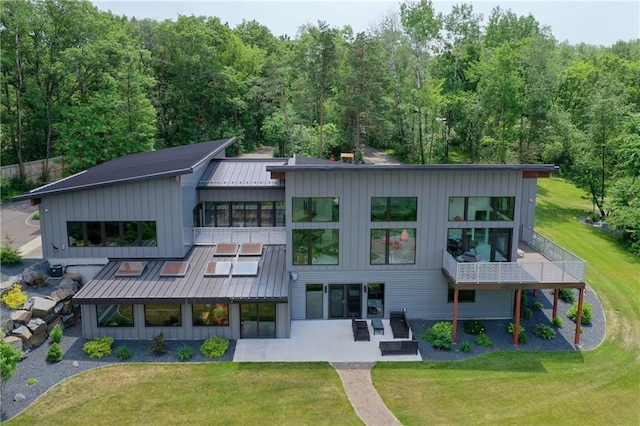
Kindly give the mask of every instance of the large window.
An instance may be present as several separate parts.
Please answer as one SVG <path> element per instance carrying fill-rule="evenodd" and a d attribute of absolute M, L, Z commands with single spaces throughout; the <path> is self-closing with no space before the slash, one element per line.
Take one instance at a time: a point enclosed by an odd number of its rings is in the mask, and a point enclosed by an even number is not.
<path fill-rule="evenodd" d="M 339 230 L 335 229 L 302 229 L 293 231 L 293 265 L 337 265 L 339 258 Z"/>
<path fill-rule="evenodd" d="M 192 305 L 193 318 L 192 322 L 194 326 L 229 326 L 229 305 L 218 303 L 216 304 L 196 304 Z"/>
<path fill-rule="evenodd" d="M 312 198 L 306 197 L 294 197 L 292 200 L 292 222 L 339 222 L 339 197 L 316 197 Z"/>
<path fill-rule="evenodd" d="M 384 315 L 384 283 L 368 283 L 367 286 L 367 318 L 382 318 Z"/>
<path fill-rule="evenodd" d="M 414 264 L 416 257 L 416 228 L 396 228 L 394 229 L 372 229 L 370 242 L 371 250 L 371 257 L 370 262 L 372 265 L 381 264 Z"/>
<path fill-rule="evenodd" d="M 512 228 L 461 228 L 459 229 L 448 229 L 447 249 L 449 253 L 460 261 L 472 262 L 477 261 L 491 262 L 502 261 L 510 261 L 511 255 Z"/>
<path fill-rule="evenodd" d="M 515 203 L 515 197 L 450 197 L 449 202 L 449 221 L 510 221 L 514 220 Z"/>
<path fill-rule="evenodd" d="M 97 323 L 98 327 L 134 327 L 133 305 L 117 305 L 114 304 L 110 305 L 96 305 L 97 319 Z"/>
<path fill-rule="evenodd" d="M 377 222 L 386 221 L 417 221 L 417 197 L 371 197 L 371 221 Z"/>
<path fill-rule="evenodd" d="M 75 221 L 67 223 L 68 246 L 73 247 L 118 246 L 157 246 L 157 242 L 156 221 L 112 221 L 102 222 L 90 221 L 81 222 Z"/>
<path fill-rule="evenodd" d="M 264 201 L 262 202 L 201 202 L 194 210 L 194 223 L 196 227 L 285 227 L 285 203 L 276 201 Z"/>
<path fill-rule="evenodd" d="M 145 326 L 182 326 L 181 305 L 177 304 L 152 304 L 144 306 L 145 320 Z"/>

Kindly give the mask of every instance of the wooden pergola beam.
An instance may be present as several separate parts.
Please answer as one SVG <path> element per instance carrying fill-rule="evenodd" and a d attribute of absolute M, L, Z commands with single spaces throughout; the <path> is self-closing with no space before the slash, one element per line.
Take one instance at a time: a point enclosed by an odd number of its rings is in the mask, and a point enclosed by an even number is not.
<path fill-rule="evenodd" d="M 452 333 L 452 342 L 454 345 L 457 341 L 457 326 L 458 312 L 459 290 L 454 288 L 453 314 L 453 319 L 452 324 L 453 328 Z"/>
<path fill-rule="evenodd" d="M 554 292 L 553 308 L 552 313 L 552 319 L 555 319 L 557 316 L 558 305 L 559 293 L 560 289 L 555 287 Z"/>
<path fill-rule="evenodd" d="M 579 290 L 578 308 L 576 322 L 575 334 L 574 339 L 574 343 L 577 347 L 580 341 L 581 325 L 583 306 L 583 302 L 585 289 L 583 288 Z"/>
<path fill-rule="evenodd" d="M 513 345 L 518 347 L 519 339 L 520 316 L 521 298 L 522 290 L 518 289 L 516 293 L 516 297 L 515 320 L 515 324 L 513 336 Z"/>

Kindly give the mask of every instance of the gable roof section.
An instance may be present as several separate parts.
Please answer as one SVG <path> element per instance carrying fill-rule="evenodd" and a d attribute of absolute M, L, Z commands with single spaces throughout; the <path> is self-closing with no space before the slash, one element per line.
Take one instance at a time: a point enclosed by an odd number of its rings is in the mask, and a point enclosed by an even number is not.
<path fill-rule="evenodd" d="M 123 156 L 96 166 L 74 175 L 40 187 L 14 198 L 16 201 L 43 197 L 68 192 L 146 179 L 181 175 L 191 173 L 195 167 L 207 161 L 233 143 L 237 138 L 229 138 L 209 142 L 162 149 L 157 151 L 144 152 Z"/>
<path fill-rule="evenodd" d="M 279 188 L 284 186 L 284 182 L 280 180 L 272 178 L 270 173 L 266 169 L 267 166 L 276 166 L 286 164 L 289 159 L 225 159 L 221 160 L 213 160 L 207 168 L 202 177 L 198 185 L 199 188 L 230 188 L 234 187 L 253 188 Z"/>

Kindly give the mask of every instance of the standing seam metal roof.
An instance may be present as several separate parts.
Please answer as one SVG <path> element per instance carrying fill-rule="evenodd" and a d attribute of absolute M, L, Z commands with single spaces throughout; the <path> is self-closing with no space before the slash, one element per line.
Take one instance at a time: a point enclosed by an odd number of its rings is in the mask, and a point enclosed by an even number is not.
<path fill-rule="evenodd" d="M 289 159 L 225 159 L 223 160 L 212 160 L 203 175 L 199 183 L 199 188 L 212 188 L 219 187 L 223 188 L 236 187 L 283 187 L 285 183 L 277 179 L 272 179 L 270 173 L 265 169 L 269 166 L 277 166 L 285 164 Z"/>
<path fill-rule="evenodd" d="M 184 276 L 170 277 L 160 275 L 165 261 L 174 259 L 160 259 L 146 260 L 146 267 L 140 277 L 117 277 L 116 273 L 122 260 L 112 260 L 88 283 L 73 297 L 74 302 L 81 304 L 171 303 L 227 303 L 235 301 L 260 301 L 283 302 L 288 301 L 289 279 L 286 267 L 286 251 L 283 245 L 265 245 L 262 256 L 241 256 L 240 261 L 258 261 L 258 276 L 237 276 L 215 277 L 205 276 L 205 271 L 209 262 L 236 259 L 232 256 L 215 256 L 213 246 L 195 246 L 183 261 L 189 261 L 189 266 Z"/>
<path fill-rule="evenodd" d="M 40 187 L 14 198 L 15 201 L 37 198 L 54 194 L 98 187 L 119 183 L 124 183 L 144 179 L 178 175 L 190 173 L 200 164 L 210 159 L 234 142 L 237 138 L 229 138 L 209 142 L 162 149 L 157 151 L 144 152 L 123 156 L 96 166 L 74 175 Z"/>

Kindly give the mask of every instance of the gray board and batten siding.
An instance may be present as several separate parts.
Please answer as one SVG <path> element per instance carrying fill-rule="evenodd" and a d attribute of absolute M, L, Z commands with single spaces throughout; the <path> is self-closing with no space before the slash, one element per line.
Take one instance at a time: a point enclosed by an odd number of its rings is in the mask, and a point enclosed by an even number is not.
<path fill-rule="evenodd" d="M 350 284 L 385 283 L 385 318 L 391 310 L 407 309 L 407 316 L 414 318 L 439 319 L 452 317 L 452 304 L 447 302 L 448 283 L 442 273 L 443 257 L 449 228 L 473 228 L 479 226 L 475 221 L 448 221 L 449 198 L 472 196 L 512 196 L 516 198 L 514 221 L 482 221 L 482 227 L 501 228 L 513 228 L 511 258 L 516 260 L 521 218 L 528 225 L 533 218 L 531 197 L 535 197 L 535 179 L 524 179 L 522 169 L 492 170 L 388 170 L 382 174 L 373 169 L 354 171 L 345 168 L 328 171 L 290 170 L 286 171 L 286 197 L 288 201 L 295 197 L 339 197 L 339 223 L 288 223 L 287 246 L 291 247 L 292 229 L 325 228 L 339 228 L 339 265 L 294 265 L 291 253 L 287 259 L 291 269 L 298 272 L 298 280 L 292 282 L 290 303 L 294 320 L 305 318 L 305 287 L 307 283 L 320 284 Z M 370 231 L 374 228 L 416 228 L 416 263 L 411 265 L 370 265 Z M 488 290 L 475 293 L 475 303 L 460 303 L 460 318 L 510 318 L 512 313 L 513 290 Z M 418 197 L 418 220 L 414 222 L 371 222 L 371 197 Z M 324 293 L 323 317 L 327 318 L 328 302 Z M 292 210 L 289 202 L 288 214 Z"/>
<path fill-rule="evenodd" d="M 76 258 L 181 258 L 187 253 L 190 247 L 183 244 L 183 216 L 182 190 L 179 180 L 173 177 L 165 177 L 58 194 L 42 198 L 40 213 L 44 257 L 64 263 L 65 259 Z M 71 221 L 156 221 L 157 246 L 115 247 L 69 247 L 67 224 Z M 191 212 L 188 219 L 192 220 Z"/>

